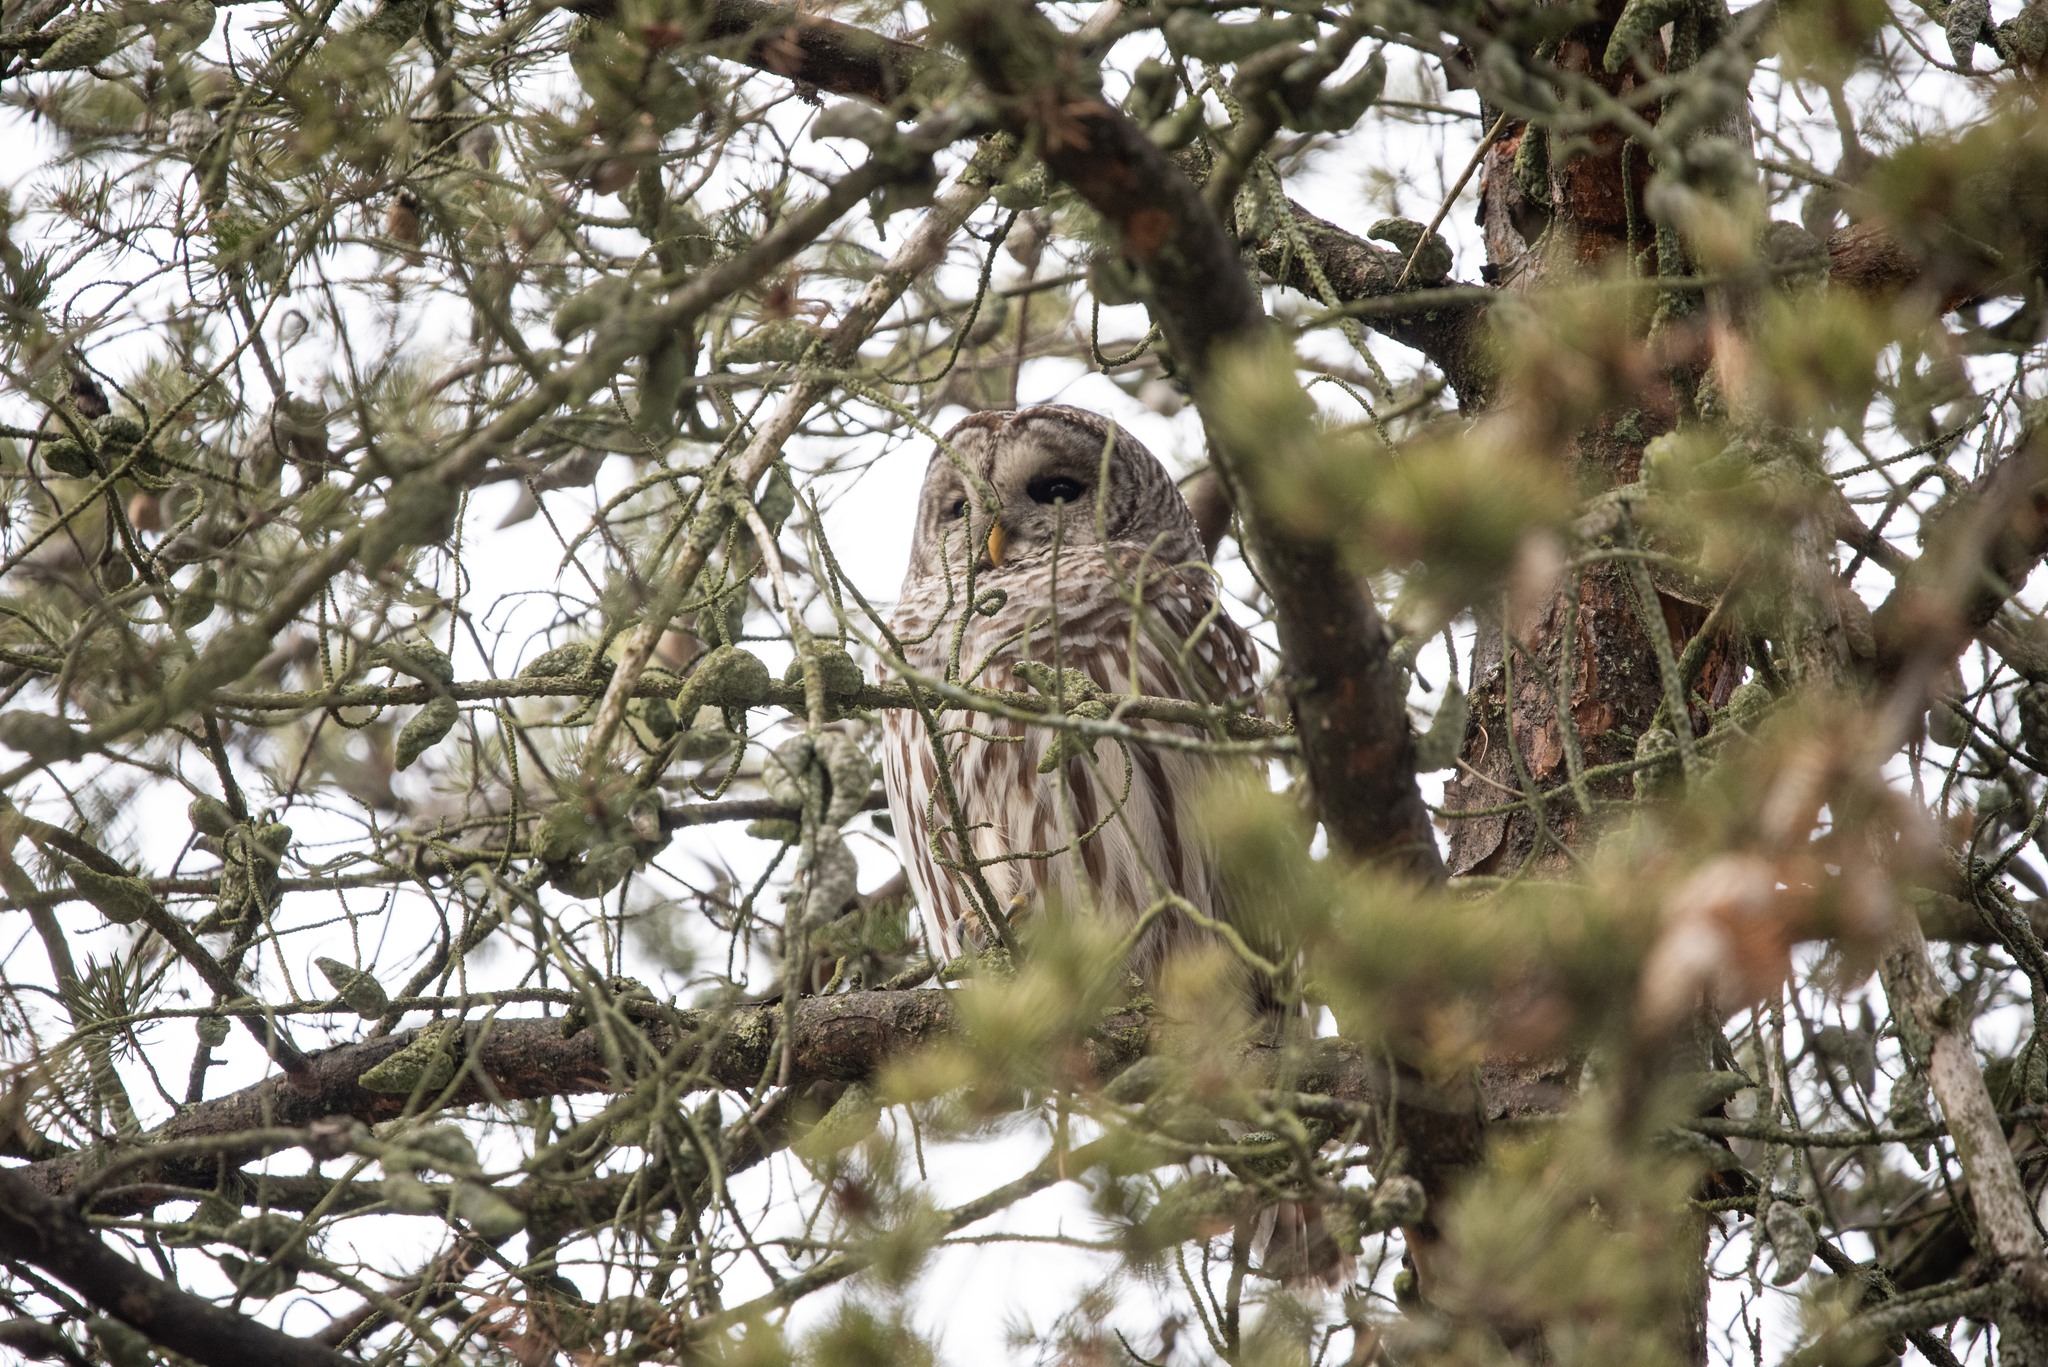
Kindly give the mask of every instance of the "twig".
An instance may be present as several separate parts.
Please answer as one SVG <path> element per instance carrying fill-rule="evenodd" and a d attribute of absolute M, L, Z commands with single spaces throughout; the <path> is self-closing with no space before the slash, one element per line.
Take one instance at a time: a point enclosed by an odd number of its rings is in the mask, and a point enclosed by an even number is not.
<path fill-rule="evenodd" d="M 1485 154 L 1504 132 L 1510 117 L 1504 110 L 1480 141 L 1463 171 L 1449 191 L 1405 262 L 1394 287 L 1397 292 L 1406 285 L 1423 249 L 1438 230 L 1467 183 L 1480 165 Z"/>

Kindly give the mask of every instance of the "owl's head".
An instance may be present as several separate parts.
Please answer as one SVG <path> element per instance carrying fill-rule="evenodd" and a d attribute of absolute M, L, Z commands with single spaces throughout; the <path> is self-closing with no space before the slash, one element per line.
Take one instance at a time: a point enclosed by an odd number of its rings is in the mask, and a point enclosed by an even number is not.
<path fill-rule="evenodd" d="M 1012 411 L 975 413 L 953 428 L 927 468 L 906 583 L 914 583 L 943 575 L 963 576 L 970 563 L 997 580 L 1014 570 L 1043 567 L 1055 554 L 1112 544 L 1147 551 L 1155 563 L 1172 564 L 1203 559 L 1202 546 L 1189 508 L 1163 466 L 1141 442 L 1099 415 L 1067 406 L 1047 405 Z"/>

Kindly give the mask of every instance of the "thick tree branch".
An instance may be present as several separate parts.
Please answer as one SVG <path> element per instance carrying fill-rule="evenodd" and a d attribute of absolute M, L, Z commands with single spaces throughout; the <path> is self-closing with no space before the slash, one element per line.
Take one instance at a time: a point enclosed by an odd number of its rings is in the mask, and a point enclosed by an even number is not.
<path fill-rule="evenodd" d="M 22 1169 L 0 1170 L 0 1259 L 34 1266 L 72 1287 L 86 1300 L 165 1347 L 209 1367 L 353 1367 L 352 1360 L 323 1345 L 288 1335 L 164 1283 L 113 1251 L 74 1208 L 51 1197 Z"/>
<path fill-rule="evenodd" d="M 347 1044 L 309 1056 L 307 1070 L 293 1079 L 273 1079 L 188 1108 L 140 1141 L 147 1146 L 193 1141 L 182 1156 L 134 1165 L 126 1187 L 110 1189 L 93 1207 L 97 1213 L 133 1213 L 173 1197 L 163 1188 L 213 1188 L 222 1163 L 232 1166 L 277 1149 L 276 1132 L 342 1115 L 373 1124 L 405 1114 L 408 1097 L 363 1088 L 361 1074 L 420 1037 L 416 1029 Z M 951 1037 L 960 1028 L 952 991 L 931 989 L 859 992 L 804 999 L 794 1006 L 788 1086 L 798 1091 L 814 1083 L 866 1081 L 888 1062 Z M 615 1055 L 599 1032 L 587 1028 L 565 1038 L 561 1017 L 496 1020 L 464 1028 L 464 1071 L 442 1104 L 459 1107 L 620 1090 L 635 1080 L 615 1076 L 607 1060 Z M 777 1048 L 784 1013 L 778 1004 L 733 1010 L 680 1010 L 621 1003 L 636 1018 L 649 1052 L 664 1057 L 675 1078 L 693 1088 L 750 1091 L 759 1085 Z M 1378 1060 L 1342 1041 L 1321 1040 L 1307 1059 L 1289 1060 L 1291 1087 L 1351 1103 L 1367 1104 L 1386 1094 Z M 1094 1078 L 1107 1080 L 1152 1047 L 1153 1022 L 1131 1010 L 1104 1017 L 1086 1040 L 1080 1056 Z M 11 1170 L 47 1195 L 64 1195 L 108 1162 L 109 1152 L 94 1149 Z M 1271 1045 L 1247 1044 L 1242 1061 L 1254 1073 L 1279 1067 L 1282 1053 Z M 1433 1099 L 1403 1087 L 1401 1106 L 1426 1122 Z"/>
<path fill-rule="evenodd" d="M 1827 240 L 1829 282 L 1862 293 L 1881 295 L 1897 292 L 1915 283 L 1925 271 L 1924 263 L 1905 249 L 1883 225 L 1865 221 L 1834 232 Z M 1944 302 L 1948 309 L 1965 302 L 1966 295 Z"/>
<path fill-rule="evenodd" d="M 1443 876 L 1433 831 L 1416 785 L 1403 684 L 1389 654 L 1387 633 L 1368 592 L 1346 568 L 1339 546 L 1282 531 L 1260 486 L 1261 451 L 1234 439 L 1219 410 L 1235 400 L 1217 381 L 1224 367 L 1275 346 L 1273 334 L 1231 239 L 1192 183 L 1134 122 L 1106 104 L 1074 47 L 1035 10 L 1015 0 L 969 0 L 940 14 L 940 23 L 1002 102 L 1004 116 L 1019 137 L 1038 137 L 1046 167 L 1100 213 L 1146 284 L 1150 308 L 1204 416 L 1213 457 L 1245 521 L 1247 548 L 1273 601 L 1298 732 L 1313 741 L 1302 749 L 1322 818 L 1340 847 L 1429 879 Z"/>
<path fill-rule="evenodd" d="M 1996 463 L 1974 482 L 1971 491 L 1927 527 L 1928 551 L 1903 572 L 1893 591 L 1871 615 L 1877 655 L 1872 669 L 1880 683 L 1894 683 L 1908 663 L 1935 654 L 1941 664 L 1953 659 L 1971 639 L 1992 626 L 2000 611 L 2048 553 L 2048 468 L 2035 435 L 2028 433 L 2014 452 Z"/>
<path fill-rule="evenodd" d="M 952 62 L 919 46 L 766 0 L 714 0 L 703 8 L 703 38 L 733 43 L 729 56 L 749 66 L 842 95 L 864 99 L 885 106 L 896 106 L 923 86 L 941 83 Z M 619 12 L 618 0 L 577 0 L 568 7 L 589 17 L 612 18 Z M 937 79 L 920 83 L 927 74 Z"/>
<path fill-rule="evenodd" d="M 2048 634 L 2039 621 L 2015 611 L 2008 596 L 1997 603 L 1975 634 L 1977 640 L 1999 655 L 2018 674 L 2032 682 L 2048 682 Z M 1832 493 L 1836 506 L 1834 514 L 1836 537 L 1900 580 L 1920 573 L 1914 559 L 1868 527 L 1838 491 Z M 1880 657 L 1894 673 L 1908 643 L 1901 632 L 1906 600 L 1898 600 L 1887 620 L 1887 634 L 1880 643 Z M 2008 567 L 2007 573 L 2018 574 L 2027 567 L 2023 564 Z M 1978 602 L 1976 612 L 1980 615 L 1989 602 Z M 2017 590 L 2018 583 L 2001 579 L 2007 586 Z M 2024 537 L 2018 547 L 2024 550 Z"/>
<path fill-rule="evenodd" d="M 1394 341 L 1420 352 L 1442 371 L 1466 412 L 1481 410 L 1491 402 L 1499 369 L 1488 344 L 1488 300 L 1476 296 L 1477 287 L 1446 284 L 1398 286 L 1406 257 L 1399 251 L 1375 245 L 1307 211 L 1290 199 L 1287 209 L 1339 305 L 1376 305 L 1356 313 L 1360 321 Z M 1296 250 L 1287 232 L 1277 225 L 1251 239 L 1250 247 L 1261 268 L 1278 283 L 1323 303 L 1310 263 Z M 1403 295 L 1418 296 L 1412 304 L 1404 303 Z"/>
<path fill-rule="evenodd" d="M 405 1114 L 408 1096 L 366 1089 L 357 1081 L 365 1072 L 419 1037 L 417 1029 L 347 1044 L 310 1056 L 305 1072 L 291 1079 L 276 1078 L 188 1108 L 147 1136 L 147 1143 L 236 1136 L 274 1127 L 302 1127 L 325 1117 L 346 1116 L 373 1124 Z M 858 993 L 803 1001 L 797 1005 L 790 1084 L 866 1078 L 886 1058 L 942 1037 L 954 1029 L 954 1014 L 946 991 Z M 610 1072 L 603 1038 L 590 1028 L 565 1038 L 561 1018 L 527 1018 L 466 1027 L 463 1041 L 464 1075 L 444 1101 L 450 1107 L 611 1091 L 620 1083 Z M 735 1011 L 648 1011 L 642 1025 L 650 1049 L 699 1074 L 702 1086 L 750 1090 L 759 1084 L 779 1033 L 780 1007 L 768 1006 Z M 227 1146 L 188 1161 L 168 1161 L 137 1169 L 137 1180 L 210 1187 L 219 1162 L 243 1162 L 259 1149 Z M 48 1193 L 66 1193 L 105 1156 L 87 1151 L 20 1170 Z"/>

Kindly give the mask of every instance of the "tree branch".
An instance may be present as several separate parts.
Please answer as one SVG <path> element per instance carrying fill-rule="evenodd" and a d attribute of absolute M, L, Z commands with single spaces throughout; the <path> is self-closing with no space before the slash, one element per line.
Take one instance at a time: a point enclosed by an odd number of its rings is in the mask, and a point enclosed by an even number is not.
<path fill-rule="evenodd" d="M 891 108 L 916 108 L 923 94 L 941 88 L 958 71 L 951 58 L 919 45 L 765 0 L 712 0 L 705 10 L 703 37 L 734 42 L 725 57 L 762 71 Z M 1428 301 L 1396 311 L 1376 311 L 1360 320 L 1390 339 L 1419 351 L 1443 372 L 1467 412 L 1484 408 L 1491 400 L 1498 370 L 1486 346 L 1488 303 L 1482 299 L 1443 299 L 1436 288 L 1396 288 L 1404 258 L 1318 217 L 1290 199 L 1288 206 L 1340 304 L 1360 304 L 1418 294 Z M 1927 274 L 1927 265 L 1882 224 L 1864 221 L 1835 232 L 1827 241 L 1831 281 L 1860 293 L 1888 294 L 1912 286 Z M 1323 303 L 1307 266 L 1277 226 L 1246 242 L 1258 263 L 1274 281 Z M 580 0 L 570 8 L 593 17 L 615 18 L 618 0 Z M 1984 291 L 1949 291 L 1942 301 L 1945 310 L 1960 306 Z"/>
<path fill-rule="evenodd" d="M 895 109 L 917 107 L 921 93 L 942 88 L 960 69 L 950 56 L 766 0 L 715 0 L 707 9 L 705 38 L 744 40 L 723 55 L 755 69 Z M 1288 209 L 1307 236 L 1339 304 L 1358 304 L 1416 294 L 1428 301 L 1361 320 L 1394 341 L 1417 350 L 1443 371 L 1466 410 L 1477 410 L 1490 401 L 1494 371 L 1484 345 L 1485 303 L 1468 299 L 1447 303 L 1419 281 L 1397 290 L 1403 257 L 1323 220 L 1290 199 Z M 1276 228 L 1247 245 L 1273 280 L 1324 304 L 1306 264 L 1293 253 L 1284 233 Z M 618 0 L 581 0 L 570 7 L 588 16 L 615 17 Z"/>
<path fill-rule="evenodd" d="M 1272 512 L 1260 478 L 1261 451 L 1235 438 L 1223 410 L 1236 401 L 1216 382 L 1225 366 L 1265 352 L 1277 342 L 1228 234 L 1191 182 L 1133 121 L 1107 105 L 1074 47 L 1036 10 L 1018 0 L 970 0 L 939 13 L 939 23 L 998 97 L 1013 133 L 1039 139 L 1046 166 L 1101 214 L 1147 287 L 1149 306 L 1206 422 L 1212 455 L 1245 521 L 1247 548 L 1272 599 L 1298 732 L 1315 740 L 1302 749 L 1323 821 L 1340 847 L 1432 880 L 1443 872 L 1428 814 L 1417 789 L 1404 689 L 1378 610 L 1330 540 L 1288 534 Z M 1281 402 L 1306 425 L 1312 409 L 1297 389 Z"/>
<path fill-rule="evenodd" d="M 188 1108 L 146 1137 L 144 1143 L 228 1137 L 343 1115 L 374 1124 L 406 1113 L 407 1096 L 368 1090 L 357 1081 L 367 1070 L 420 1037 L 411 1030 L 351 1043 L 308 1056 L 306 1070 L 291 1079 L 274 1078 Z M 801 1087 L 820 1080 L 853 1081 L 869 1077 L 884 1061 L 945 1037 L 957 1027 L 950 992 L 940 990 L 855 993 L 803 1000 L 796 1005 L 789 1086 Z M 587 1028 L 565 1038 L 561 1017 L 501 1019 L 464 1029 L 464 1074 L 442 1103 L 451 1107 L 611 1091 L 630 1080 L 613 1077 L 603 1035 Z M 771 1005 L 733 1011 L 648 1009 L 626 1004 L 623 1009 L 639 1012 L 648 1047 L 698 1075 L 698 1088 L 752 1089 L 759 1084 L 781 1030 L 782 1007 Z M 211 1188 L 220 1162 L 237 1163 L 257 1155 L 260 1145 L 214 1147 L 198 1158 L 140 1166 L 135 1181 Z M 1110 1017 L 1100 1028 L 1089 1062 L 1106 1077 L 1141 1051 L 1146 1035 L 1141 1016 Z M 63 1194 L 105 1161 L 105 1154 L 93 1149 L 15 1170 L 48 1194 Z M 97 1209 L 122 1210 L 118 1201 Z"/>
<path fill-rule="evenodd" d="M 2048 552 L 2048 484 L 2044 484 L 2044 463 L 2035 434 L 2027 433 L 2017 449 L 1982 474 L 1967 493 L 1927 527 L 1928 550 L 1902 573 L 1893 591 L 1871 615 L 1877 655 L 1872 669 L 1881 684 L 1896 681 L 1907 664 L 1932 652 L 1944 663 L 1954 658 L 1971 639 L 1988 628 Z"/>
<path fill-rule="evenodd" d="M 138 1142 L 146 1146 L 204 1139 L 224 1141 L 194 1146 L 182 1157 L 135 1165 L 129 1187 L 112 1187 L 93 1205 L 96 1213 L 130 1214 L 179 1197 L 165 1188 L 214 1188 L 222 1163 L 232 1166 L 277 1149 L 276 1132 L 338 1115 L 374 1124 L 406 1113 L 407 1096 L 368 1090 L 357 1081 L 365 1071 L 417 1039 L 419 1030 L 344 1044 L 309 1056 L 307 1070 L 293 1079 L 274 1078 L 188 1108 Z M 961 1026 L 950 989 L 857 992 L 800 1000 L 793 1011 L 788 1087 L 868 1080 L 888 1062 L 954 1036 Z M 464 1027 L 462 1075 L 440 1103 L 449 1108 L 621 1090 L 637 1079 L 615 1076 L 608 1061 L 619 1056 L 601 1032 L 587 1028 L 565 1038 L 561 1017 L 505 1019 Z M 649 1051 L 666 1057 L 684 1091 L 757 1088 L 776 1049 L 785 1013 L 779 1003 L 734 1010 L 677 1010 L 628 1001 L 619 1005 L 635 1017 Z M 1306 1059 L 1289 1055 L 1289 1086 L 1363 1106 L 1386 1094 L 1380 1060 L 1343 1041 L 1315 1040 Z M 1095 1079 L 1107 1081 L 1152 1047 L 1154 1024 L 1142 1011 L 1122 1011 L 1101 1019 L 1082 1046 L 1081 1057 Z M 107 1162 L 109 1151 L 97 1148 L 10 1170 L 14 1177 L 48 1196 L 63 1196 Z M 1250 1042 L 1240 1057 L 1253 1073 L 1270 1072 L 1282 1064 L 1281 1048 Z M 1428 1112 L 1435 1102 L 1403 1085 L 1403 1111 Z"/>
<path fill-rule="evenodd" d="M 714 0 L 703 8 L 704 38 L 734 42 L 729 57 L 757 69 L 833 92 L 887 106 L 906 105 L 919 89 L 941 83 L 952 62 L 917 45 L 765 0 Z M 619 0 L 576 0 L 567 7 L 588 17 L 616 18 Z M 921 81 L 928 74 L 938 79 Z"/>
<path fill-rule="evenodd" d="M 1420 352 L 1442 371 L 1464 411 L 1475 412 L 1491 404 L 1499 367 L 1488 345 L 1487 318 L 1491 301 L 1473 296 L 1477 288 L 1451 282 L 1399 286 L 1405 259 L 1400 251 L 1377 246 L 1315 215 L 1289 199 L 1287 208 L 1338 304 L 1380 303 L 1381 307 L 1357 315 L 1360 321 L 1392 340 Z M 1300 292 L 1316 303 L 1323 303 L 1311 266 L 1294 248 L 1287 232 L 1277 222 L 1267 232 L 1249 238 L 1250 249 L 1262 269 L 1277 283 Z M 1411 307 L 1398 304 L 1403 295 L 1421 296 Z M 1466 297 L 1447 299 L 1440 296 L 1455 292 Z"/>
<path fill-rule="evenodd" d="M 2021 1180 L 2001 1122 L 1976 1059 L 1967 1016 L 1959 1019 L 1951 998 L 1937 980 L 1919 924 L 1913 916 L 1899 916 L 1884 959 L 1883 980 L 1902 1034 L 1924 1067 L 1956 1149 L 1977 1221 L 1977 1245 L 1998 1265 L 2019 1295 L 2016 1321 L 2004 1324 L 2005 1332 L 2037 1339 L 2048 1312 L 2048 1266 L 2035 1225 L 2032 1203 Z M 2031 1353 L 2019 1360 L 2038 1361 Z"/>
<path fill-rule="evenodd" d="M 22 1169 L 0 1170 L 0 1258 L 37 1267 L 69 1285 L 85 1299 L 165 1347 L 210 1367 L 356 1367 L 352 1360 L 318 1343 L 288 1335 L 164 1283 L 113 1251 L 74 1208 L 51 1197 Z"/>

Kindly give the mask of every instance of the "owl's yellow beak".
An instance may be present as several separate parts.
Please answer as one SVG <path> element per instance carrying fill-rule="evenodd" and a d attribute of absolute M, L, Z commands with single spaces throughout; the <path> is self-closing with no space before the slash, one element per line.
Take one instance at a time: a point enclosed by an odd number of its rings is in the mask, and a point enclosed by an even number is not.
<path fill-rule="evenodd" d="M 991 526 L 986 543 L 988 557 L 992 565 L 1001 565 L 1006 549 L 1007 537 L 1004 527 L 999 521 Z"/>

